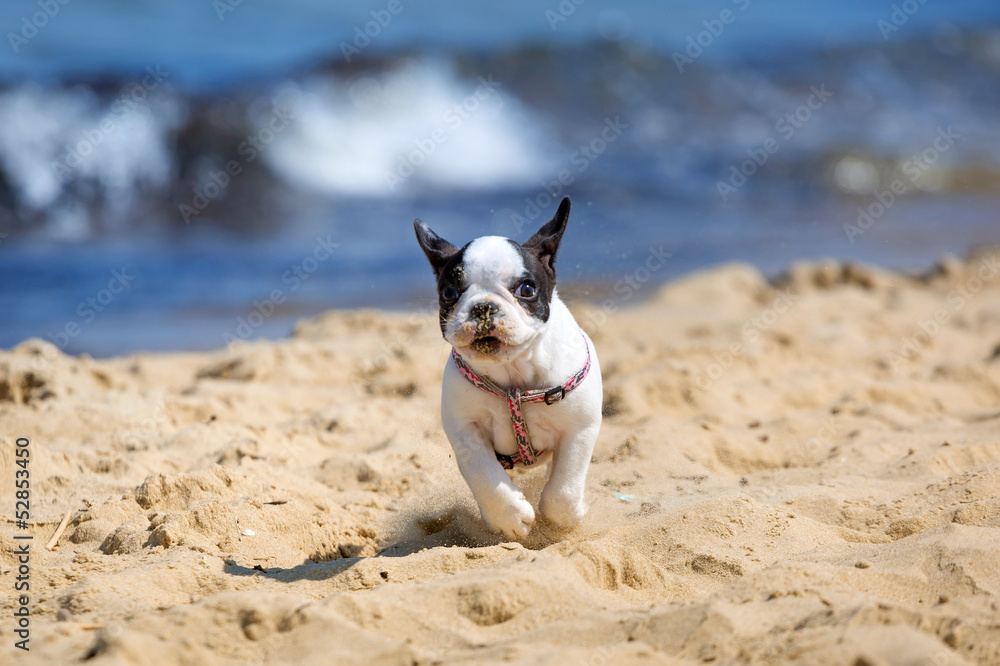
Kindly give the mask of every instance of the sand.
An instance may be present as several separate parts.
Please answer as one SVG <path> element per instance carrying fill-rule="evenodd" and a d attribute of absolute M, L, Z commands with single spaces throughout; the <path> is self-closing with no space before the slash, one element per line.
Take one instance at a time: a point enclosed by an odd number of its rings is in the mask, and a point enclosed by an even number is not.
<path fill-rule="evenodd" d="M 0 538 L 3 663 L 92 664 L 362 664 L 505 663 L 528 664 L 1000 664 L 1000 267 L 997 247 L 912 276 L 824 260 L 795 265 L 773 283 L 745 264 L 716 267 L 659 288 L 647 286 L 629 302 L 575 303 L 571 307 L 596 344 L 604 371 L 606 416 L 587 481 L 592 510 L 580 528 L 564 534 L 542 524 L 522 543 L 505 543 L 484 529 L 440 427 L 438 408 L 441 375 L 448 353 L 432 313 L 330 312 L 299 324 L 291 340 L 254 342 L 209 354 L 142 354 L 106 360 L 67 356 L 36 339 L 0 354 L 0 502 L 12 515 L 15 437 L 30 437 L 33 523 L 30 654 L 13 649 L 14 524 L 6 520 Z M 544 468 L 513 475 L 536 505 Z M 67 511 L 70 523 L 52 551 L 43 548 Z"/>

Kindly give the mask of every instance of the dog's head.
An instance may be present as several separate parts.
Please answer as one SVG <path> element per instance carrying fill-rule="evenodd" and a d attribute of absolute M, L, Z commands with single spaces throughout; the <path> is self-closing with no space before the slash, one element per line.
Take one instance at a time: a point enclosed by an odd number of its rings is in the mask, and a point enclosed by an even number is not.
<path fill-rule="evenodd" d="M 445 339 L 463 355 L 470 359 L 503 363 L 520 356 L 543 330 L 548 320 L 556 285 L 555 262 L 558 247 L 568 220 L 570 201 L 568 197 L 563 199 L 554 217 L 522 245 L 498 236 L 481 237 L 460 248 L 441 238 L 419 219 L 414 221 L 417 238 L 436 275 L 440 310 L 440 324 Z"/>

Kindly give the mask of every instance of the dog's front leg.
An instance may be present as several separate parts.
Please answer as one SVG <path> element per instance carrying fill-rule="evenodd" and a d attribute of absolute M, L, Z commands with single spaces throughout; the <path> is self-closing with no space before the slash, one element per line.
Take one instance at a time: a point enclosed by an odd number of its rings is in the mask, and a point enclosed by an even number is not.
<path fill-rule="evenodd" d="M 541 495 L 540 509 L 545 518 L 565 530 L 576 526 L 586 514 L 589 509 L 589 504 L 585 498 L 585 482 L 600 427 L 598 422 L 597 424 L 566 435 L 560 442 L 554 454 L 551 473 Z"/>
<path fill-rule="evenodd" d="M 496 458 L 492 444 L 480 429 L 471 423 L 447 432 L 455 453 L 459 468 L 481 510 L 482 518 L 489 528 L 509 539 L 527 536 L 535 519 L 534 509 L 517 486 L 513 484 L 507 473 Z"/>

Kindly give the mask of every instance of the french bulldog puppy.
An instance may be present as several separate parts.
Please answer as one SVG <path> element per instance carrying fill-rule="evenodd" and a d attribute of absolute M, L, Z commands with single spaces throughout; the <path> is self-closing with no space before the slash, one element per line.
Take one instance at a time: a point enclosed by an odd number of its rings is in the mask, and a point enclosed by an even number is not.
<path fill-rule="evenodd" d="M 436 275 L 442 333 L 453 349 L 444 372 L 441 412 L 443 428 L 454 450 L 459 469 L 472 492 L 487 526 L 510 540 L 528 535 L 536 517 L 534 509 L 505 471 L 521 463 L 552 462 L 538 508 L 546 519 L 560 528 L 573 528 L 590 508 L 584 496 L 586 475 L 601 424 L 602 380 L 596 350 L 557 294 L 555 260 L 570 212 L 570 199 L 565 197 L 553 218 L 523 244 L 497 236 L 480 237 L 460 248 L 441 238 L 419 219 L 414 221 L 416 236 Z"/>

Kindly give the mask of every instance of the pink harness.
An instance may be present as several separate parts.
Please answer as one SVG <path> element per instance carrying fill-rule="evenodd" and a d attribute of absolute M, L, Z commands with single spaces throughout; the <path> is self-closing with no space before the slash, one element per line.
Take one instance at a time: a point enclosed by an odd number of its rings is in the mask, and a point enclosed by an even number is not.
<path fill-rule="evenodd" d="M 570 392 L 581 384 L 588 374 L 591 363 L 589 345 L 584 335 L 584 341 L 587 352 L 587 359 L 583 368 L 562 385 L 546 390 L 542 389 L 526 390 L 518 388 L 503 389 L 488 378 L 479 376 L 464 360 L 456 350 L 452 349 L 452 357 L 460 373 L 475 386 L 496 396 L 506 399 L 509 407 L 514 436 L 518 451 L 512 455 L 496 454 L 497 459 L 505 469 L 512 469 L 516 464 L 531 465 L 535 463 L 538 453 L 533 447 L 528 436 L 527 427 L 521 408 L 521 403 L 534 403 L 543 402 L 549 406 L 562 400 Z"/>

